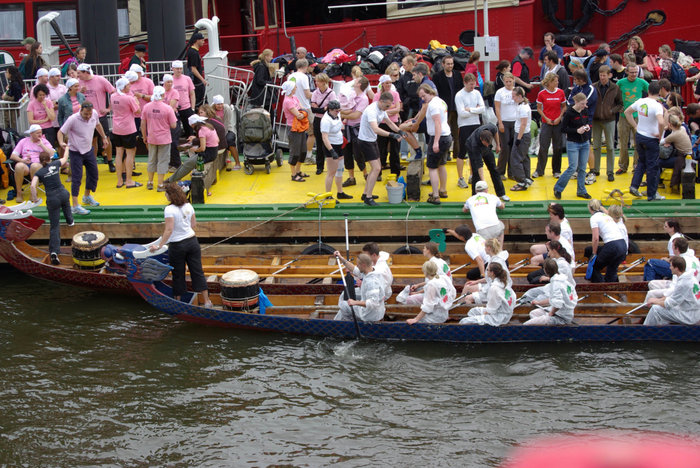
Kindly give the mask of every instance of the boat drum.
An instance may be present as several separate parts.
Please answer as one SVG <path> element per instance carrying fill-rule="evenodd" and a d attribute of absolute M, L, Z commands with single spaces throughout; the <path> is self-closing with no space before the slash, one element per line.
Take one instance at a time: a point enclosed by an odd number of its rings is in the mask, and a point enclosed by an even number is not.
<path fill-rule="evenodd" d="M 102 248 L 107 244 L 109 240 L 106 235 L 98 231 L 84 231 L 75 235 L 72 240 L 72 253 L 75 266 L 81 269 L 99 269 L 104 265 L 105 261 L 101 255 Z"/>
<path fill-rule="evenodd" d="M 221 288 L 221 298 L 223 307 L 229 310 L 246 312 L 251 313 L 257 313 L 259 306 L 259 275 L 254 271 L 246 269 L 237 269 L 228 272 L 223 275 L 219 281 Z"/>

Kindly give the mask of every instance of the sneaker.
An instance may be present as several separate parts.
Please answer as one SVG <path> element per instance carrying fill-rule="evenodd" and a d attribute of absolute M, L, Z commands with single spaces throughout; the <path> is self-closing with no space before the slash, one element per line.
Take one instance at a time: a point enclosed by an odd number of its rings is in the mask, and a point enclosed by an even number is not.
<path fill-rule="evenodd" d="M 629 193 L 634 196 L 641 199 L 642 195 L 639 191 L 638 188 L 630 187 L 629 189 Z"/>
<path fill-rule="evenodd" d="M 368 205 L 369 206 L 376 206 L 377 204 L 374 200 L 374 199 L 370 197 L 371 198 L 364 198 L 363 200 L 364 204 Z"/>
<path fill-rule="evenodd" d="M 531 178 L 534 179 L 540 177 L 540 173 L 539 175 L 538 171 L 536 171 L 532 173 Z"/>
<path fill-rule="evenodd" d="M 577 172 L 574 172 L 570 178 L 570 180 L 576 180 L 577 178 Z"/>
<path fill-rule="evenodd" d="M 346 181 L 341 185 L 344 187 L 354 186 L 356 185 L 356 181 L 354 177 L 353 177 L 346 179 Z"/>
<path fill-rule="evenodd" d="M 457 182 L 458 187 L 465 189 L 468 188 L 468 185 L 466 181 L 463 177 L 460 177 L 458 180 L 458 184 Z"/>
<path fill-rule="evenodd" d="M 88 210 L 82 206 L 76 206 L 72 208 L 72 213 L 75 215 L 86 215 L 90 214 L 90 210 Z"/>
<path fill-rule="evenodd" d="M 431 184 L 430 180 L 429 179 L 424 181 L 423 182 L 422 180 L 421 185 L 426 186 L 430 186 Z"/>
<path fill-rule="evenodd" d="M 408 160 L 408 153 L 402 153 L 401 152 L 400 159 L 404 161 Z"/>
<path fill-rule="evenodd" d="M 60 265 L 60 260 L 57 253 L 54 252 L 50 254 L 51 265 Z"/>
<path fill-rule="evenodd" d="M 510 197 L 506 196 L 508 195 L 504 195 L 500 197 L 501 200 L 505 202 L 507 202 L 511 201 Z"/>
<path fill-rule="evenodd" d="M 420 160 L 424 159 L 423 158 L 422 150 L 419 148 L 415 150 L 414 158 L 412 159 L 415 161 Z"/>
<path fill-rule="evenodd" d="M 370 198 L 374 200 L 378 199 L 379 198 L 378 195 L 372 195 Z M 361 199 L 364 200 L 367 198 L 365 194 L 364 193 L 361 195 Z"/>
<path fill-rule="evenodd" d="M 92 196 L 93 195 L 86 195 L 88 196 L 83 196 L 82 200 L 82 204 L 84 205 L 93 206 L 98 206 L 101 204 L 95 200 Z"/>
<path fill-rule="evenodd" d="M 557 179 L 561 176 L 561 172 L 554 172 L 553 175 L 554 178 Z"/>
<path fill-rule="evenodd" d="M 108 161 L 107 163 L 109 168 L 109 172 L 111 173 L 115 173 L 116 171 L 116 167 L 115 167 L 113 162 L 112 161 Z"/>
<path fill-rule="evenodd" d="M 640 187 L 645 187 L 647 186 L 647 182 L 646 181 L 642 181 L 640 185 Z"/>
<path fill-rule="evenodd" d="M 526 178 L 524 183 L 529 187 L 530 186 L 535 182 L 532 179 L 528 178 Z"/>
<path fill-rule="evenodd" d="M 661 195 L 657 192 L 653 198 L 648 198 L 648 201 L 659 200 L 665 200 L 666 198 L 666 197 Z"/>
<path fill-rule="evenodd" d="M 590 194 L 586 193 L 582 193 L 584 194 L 577 194 L 577 197 L 585 199 L 590 199 L 592 198 Z"/>
<path fill-rule="evenodd" d="M 69 227 L 73 227 L 75 224 L 75 223 L 73 220 L 72 222 L 67 224 Z"/>
<path fill-rule="evenodd" d="M 507 179 L 506 175 L 501 175 L 501 180 L 506 181 L 504 180 L 508 180 Z"/>
<path fill-rule="evenodd" d="M 339 192 L 338 194 L 337 192 L 337 199 L 351 199 L 354 197 L 343 192 Z"/>
<path fill-rule="evenodd" d="M 305 164 L 316 164 L 316 159 L 314 155 L 307 157 L 305 161 Z"/>
<path fill-rule="evenodd" d="M 585 179 L 585 185 L 591 185 L 596 182 L 596 175 L 592 172 L 588 174 Z"/>
<path fill-rule="evenodd" d="M 607 177 L 608 181 L 611 182 L 615 180 L 615 178 L 613 174 L 614 173 L 609 173 Z"/>
<path fill-rule="evenodd" d="M 560 200 L 562 195 L 562 193 L 560 191 L 554 190 L 554 197 L 558 200 Z"/>
<path fill-rule="evenodd" d="M 317 175 L 319 175 L 323 173 L 323 169 L 317 169 L 315 173 Z"/>
<path fill-rule="evenodd" d="M 615 171 L 616 176 L 617 175 L 620 175 L 626 173 L 627 171 L 620 168 Z"/>

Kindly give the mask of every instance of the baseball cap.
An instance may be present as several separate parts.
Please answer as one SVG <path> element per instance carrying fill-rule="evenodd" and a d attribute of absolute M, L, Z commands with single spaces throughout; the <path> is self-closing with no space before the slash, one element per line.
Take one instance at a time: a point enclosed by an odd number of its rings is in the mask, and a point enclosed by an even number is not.
<path fill-rule="evenodd" d="M 188 123 L 191 127 L 192 126 L 198 123 L 202 123 L 206 121 L 208 119 L 205 117 L 203 117 L 196 114 L 192 114 L 188 119 Z"/>
<path fill-rule="evenodd" d="M 485 191 L 488 189 L 488 185 L 486 181 L 480 180 L 475 185 L 475 190 L 478 191 Z"/>
<path fill-rule="evenodd" d="M 204 38 L 204 37 L 201 33 L 197 32 L 198 33 L 193 34 L 192 39 L 196 41 L 197 40 L 205 39 Z"/>
<path fill-rule="evenodd" d="M 146 49 L 146 45 L 142 44 L 136 44 L 134 48 L 135 51 L 140 52 L 146 52 L 147 48 Z"/>
<path fill-rule="evenodd" d="M 49 72 L 47 69 L 43 68 L 39 68 L 36 73 L 36 78 L 47 76 L 49 76 Z"/>
<path fill-rule="evenodd" d="M 292 91 L 295 87 L 296 86 L 296 82 L 291 80 L 287 80 L 289 81 L 284 82 L 281 87 L 284 95 L 290 95 Z"/>
<path fill-rule="evenodd" d="M 224 103 L 224 99 L 223 96 L 219 95 L 214 95 L 212 99 L 212 104 L 222 104 Z"/>
<path fill-rule="evenodd" d="M 20 43 L 23 45 L 33 44 L 37 41 L 32 37 L 27 37 Z"/>

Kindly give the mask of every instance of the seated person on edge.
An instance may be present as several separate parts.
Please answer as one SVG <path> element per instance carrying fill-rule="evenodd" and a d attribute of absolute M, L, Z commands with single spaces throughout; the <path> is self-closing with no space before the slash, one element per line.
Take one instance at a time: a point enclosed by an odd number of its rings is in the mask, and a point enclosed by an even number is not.
<path fill-rule="evenodd" d="M 33 178 L 36 172 L 43 167 L 39 157 L 42 152 L 46 152 L 52 155 L 56 152 L 42 133 L 42 128 L 37 124 L 32 124 L 28 131 L 29 137 L 21 139 L 10 155 L 10 159 L 15 161 L 14 172 L 15 170 L 15 182 L 17 190 L 16 199 L 17 204 L 23 202 L 22 185 L 25 176 Z"/>
<path fill-rule="evenodd" d="M 474 303 L 478 304 L 486 302 L 487 296 L 492 283 L 491 279 L 488 274 L 486 277 L 479 280 L 471 281 L 466 282 L 462 291 L 463 294 L 471 293 L 465 299 L 465 304 Z M 488 239 L 485 243 L 485 249 L 488 256 L 488 264 L 497 263 L 501 265 L 507 275 L 506 287 L 512 287 L 512 281 L 507 262 L 509 255 L 507 251 L 501 249 L 501 242 L 497 239 Z"/>
<path fill-rule="evenodd" d="M 547 258 L 544 263 L 544 272 L 550 278 L 550 282 L 544 287 L 544 297 L 532 301 L 532 305 L 539 307 L 530 312 L 530 319 L 523 324 L 525 325 L 563 325 L 572 323 L 574 315 L 574 310 L 578 301 L 578 297 L 575 290 L 575 285 L 570 283 L 566 275 L 559 273 L 557 262 L 552 258 Z"/>
<path fill-rule="evenodd" d="M 447 289 L 455 290 L 452 280 L 451 272 L 448 264 L 441 258 L 438 246 L 435 242 L 427 242 L 423 249 L 423 255 L 431 262 L 435 264 L 438 275 L 447 278 L 446 284 Z M 396 300 L 398 303 L 413 304 L 419 304 L 423 302 L 424 292 L 415 292 L 424 287 L 429 282 L 429 278 L 426 277 L 425 281 L 415 284 L 407 285 L 402 292 L 397 295 Z"/>
<path fill-rule="evenodd" d="M 436 263 L 427 260 L 423 265 L 422 270 L 425 275 L 426 280 L 420 313 L 414 318 L 405 321 L 411 325 L 419 322 L 426 323 L 443 323 L 447 320 L 449 311 L 453 304 L 455 297 L 455 290 L 450 279 L 443 275 L 439 275 Z"/>
<path fill-rule="evenodd" d="M 678 255 L 670 258 L 671 271 L 678 279 L 672 291 L 668 296 L 657 298 L 651 298 L 646 302 L 651 308 L 643 323 L 645 325 L 664 325 L 672 323 L 678 323 L 688 325 L 696 324 L 700 319 L 700 286 L 692 271 L 686 271 L 686 260 Z"/>
<path fill-rule="evenodd" d="M 358 256 L 357 267 L 362 276 L 361 286 L 355 289 L 355 295 L 357 299 L 349 299 L 345 300 L 342 293 L 338 304 L 340 309 L 333 320 L 353 320 L 353 309 L 355 315 L 358 320 L 371 322 L 383 320 L 385 310 L 385 299 L 384 294 L 386 285 L 383 276 L 375 270 L 372 260 L 369 255 L 363 253 Z"/>

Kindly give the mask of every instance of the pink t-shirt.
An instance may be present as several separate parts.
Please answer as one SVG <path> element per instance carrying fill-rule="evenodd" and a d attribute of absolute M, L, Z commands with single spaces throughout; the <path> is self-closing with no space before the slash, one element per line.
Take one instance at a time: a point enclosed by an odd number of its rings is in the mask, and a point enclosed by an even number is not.
<path fill-rule="evenodd" d="M 190 100 L 190 91 L 194 91 L 194 85 L 190 77 L 183 75 L 178 76 L 180 77 L 173 76 L 173 88 L 177 90 L 180 96 L 179 105 L 179 109 L 191 108 L 192 104 Z"/>
<path fill-rule="evenodd" d="M 31 137 L 26 137 L 19 141 L 12 153 L 18 155 L 23 158 L 27 158 L 28 157 L 31 161 L 31 163 L 39 163 L 39 155 L 43 150 L 39 144 L 32 141 Z M 42 140 L 45 146 L 53 151 L 51 144 L 50 144 L 42 134 Z"/>
<path fill-rule="evenodd" d="M 343 110 L 353 110 L 363 112 L 365 108 L 369 105 L 369 100 L 365 92 L 358 96 L 357 97 L 353 89 L 348 95 L 341 93 L 339 101 Z M 347 126 L 355 126 L 360 125 L 361 117 L 356 119 L 347 119 Z"/>
<path fill-rule="evenodd" d="M 33 112 L 33 120 L 42 120 L 48 117 L 46 109 L 44 104 L 35 99 L 35 100 L 29 102 L 27 109 L 28 112 Z M 54 126 L 51 120 L 39 124 L 42 129 L 51 128 Z M 53 102 L 47 98 L 45 98 L 44 101 L 49 108 L 53 109 Z"/>
<path fill-rule="evenodd" d="M 49 97 L 54 104 L 56 115 L 57 117 L 58 113 L 55 104 L 65 93 L 66 95 L 67 90 L 66 86 L 60 83 L 55 87 L 54 87 L 49 84 L 46 85 L 49 89 Z M 52 123 L 52 127 L 58 127 L 58 121 L 56 117 Z"/>
<path fill-rule="evenodd" d="M 139 110 L 138 102 L 136 98 L 127 94 L 112 93 L 111 100 L 113 112 L 113 126 L 112 133 L 119 135 L 131 135 L 137 131 L 134 120 Z"/>
<path fill-rule="evenodd" d="M 72 109 L 72 113 L 74 114 L 78 112 L 80 110 L 81 104 L 78 100 L 77 97 L 71 97 Z"/>
<path fill-rule="evenodd" d="M 175 101 L 175 109 L 177 109 L 179 105 L 180 95 L 178 91 L 173 87 L 169 90 L 171 91 L 166 91 L 164 95 L 163 101 L 170 105 L 173 100 Z"/>
<path fill-rule="evenodd" d="M 86 100 L 92 103 L 99 116 L 104 116 L 107 112 L 106 96 L 115 92 L 114 87 L 104 77 L 97 75 L 92 75 L 91 80 L 81 80 L 79 81 L 81 88 L 85 88 L 82 92 L 86 95 Z"/>
<path fill-rule="evenodd" d="M 298 110 L 300 109 L 300 105 L 297 96 L 285 96 L 283 103 L 283 111 L 287 124 L 291 126 L 294 119 L 294 115 L 291 111 L 291 109 L 295 108 Z"/>
<path fill-rule="evenodd" d="M 169 144 L 172 142 L 171 133 L 171 124 L 175 124 L 177 120 L 174 110 L 167 104 L 161 100 L 148 103 L 142 110 L 142 123 L 146 125 L 147 140 L 148 144 L 161 145 Z"/>
<path fill-rule="evenodd" d="M 326 89 L 326 91 L 322 93 L 318 87 L 313 92 L 311 98 L 311 107 L 322 108 L 326 108 L 329 102 L 337 99 L 335 92 L 331 89 Z M 324 113 L 314 113 L 315 116 L 322 117 Z"/>
<path fill-rule="evenodd" d="M 216 114 L 218 118 L 219 116 L 219 120 L 223 122 L 224 116 L 224 112 L 223 108 L 219 110 L 215 110 L 215 114 Z"/>
<path fill-rule="evenodd" d="M 214 147 L 218 148 L 219 143 L 219 139 L 217 134 L 215 130 L 207 127 L 203 125 L 200 129 L 198 133 L 198 138 L 206 138 L 206 147 L 209 148 Z"/>
<path fill-rule="evenodd" d="M 153 94 L 154 84 L 152 80 L 144 76 L 143 76 L 138 80 L 131 83 L 130 90 L 132 94 L 136 95 L 136 93 L 144 94 L 149 96 Z M 144 109 L 145 105 L 149 102 L 141 98 L 138 98 L 140 109 Z"/>
<path fill-rule="evenodd" d="M 388 92 L 393 96 L 394 102 L 392 105 L 392 107 L 401 101 L 398 91 L 392 89 Z M 398 113 L 391 115 L 389 115 L 387 110 L 387 115 L 392 122 L 397 123 L 399 119 L 399 115 Z M 381 95 L 381 91 L 377 91 L 374 95 L 373 102 L 378 102 Z"/>
<path fill-rule="evenodd" d="M 61 133 L 69 137 L 69 150 L 76 151 L 82 154 L 88 153 L 92 148 L 92 141 L 96 126 L 99 122 L 99 114 L 94 108 L 92 114 L 89 119 L 85 120 L 79 112 L 72 115 L 66 120 L 60 130 Z"/>

